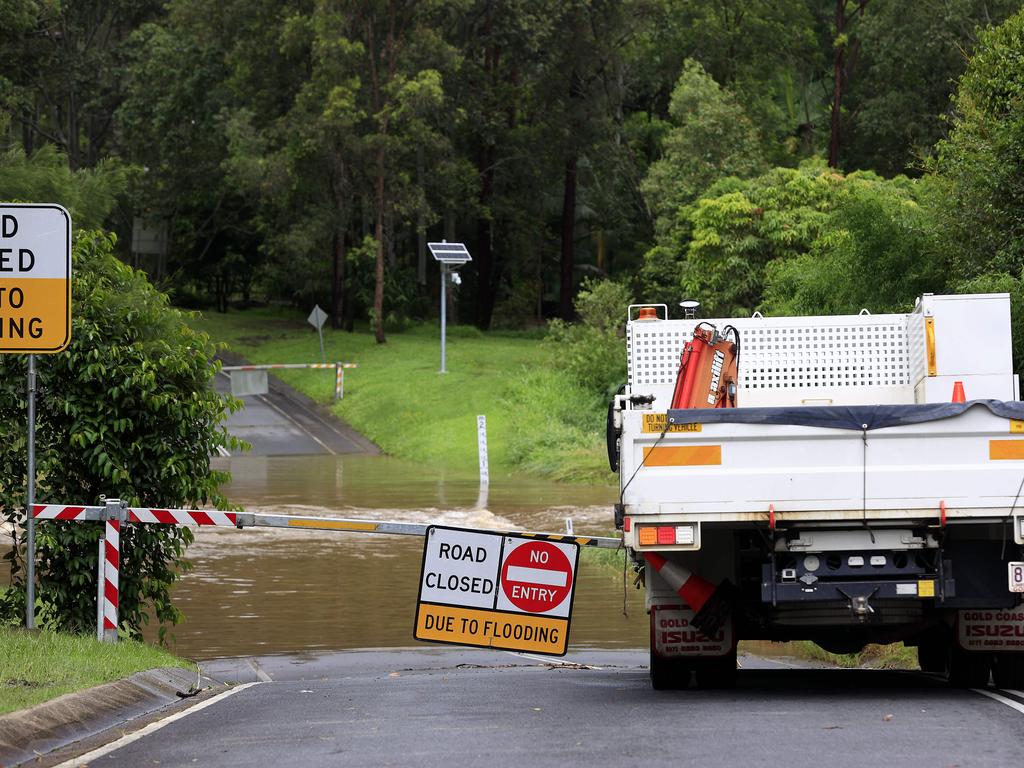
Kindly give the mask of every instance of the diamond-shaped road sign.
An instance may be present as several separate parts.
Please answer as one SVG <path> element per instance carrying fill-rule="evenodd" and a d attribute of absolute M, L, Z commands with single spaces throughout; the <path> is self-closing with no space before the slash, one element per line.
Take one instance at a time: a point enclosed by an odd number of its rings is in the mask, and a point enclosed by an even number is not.
<path fill-rule="evenodd" d="M 323 326 L 329 316 L 316 304 L 306 321 L 318 330 Z"/>

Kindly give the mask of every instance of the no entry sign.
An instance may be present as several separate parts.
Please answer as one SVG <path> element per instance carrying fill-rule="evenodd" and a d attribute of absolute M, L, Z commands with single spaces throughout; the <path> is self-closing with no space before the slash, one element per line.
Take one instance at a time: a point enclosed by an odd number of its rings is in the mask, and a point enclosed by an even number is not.
<path fill-rule="evenodd" d="M 71 264 L 71 218 L 64 208 L 55 204 L 0 204 L 0 352 L 53 353 L 63 350 L 70 342 Z"/>
<path fill-rule="evenodd" d="M 561 547 L 567 546 L 545 541 L 511 539 L 505 552 L 501 572 L 501 593 L 498 607 L 538 614 L 565 613 L 559 610 L 565 605 L 566 598 L 572 593 L 575 564 Z"/>
<path fill-rule="evenodd" d="M 558 655 L 566 653 L 579 547 L 575 542 L 547 541 L 524 535 L 497 534 L 431 525 L 426 534 L 414 636 L 417 640 Z"/>

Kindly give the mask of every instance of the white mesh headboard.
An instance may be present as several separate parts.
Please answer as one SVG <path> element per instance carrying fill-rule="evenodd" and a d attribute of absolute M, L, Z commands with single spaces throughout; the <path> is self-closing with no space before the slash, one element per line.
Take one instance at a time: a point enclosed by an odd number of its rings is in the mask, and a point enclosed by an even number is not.
<path fill-rule="evenodd" d="M 721 319 L 705 320 L 722 330 L 729 323 L 737 328 L 741 340 L 738 401 L 740 405 L 792 405 L 804 403 L 835 404 L 914 403 L 913 385 L 910 378 L 905 314 L 847 316 Z M 626 327 L 629 383 L 632 393 L 653 393 L 657 398 L 655 409 L 667 408 L 676 378 L 682 347 L 691 337 L 696 320 L 631 321 Z"/>

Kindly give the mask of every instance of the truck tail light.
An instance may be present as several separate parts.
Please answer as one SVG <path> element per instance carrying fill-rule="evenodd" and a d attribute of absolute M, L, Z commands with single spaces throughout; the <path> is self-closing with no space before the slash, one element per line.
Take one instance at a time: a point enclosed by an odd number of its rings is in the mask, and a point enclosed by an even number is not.
<path fill-rule="evenodd" d="M 691 524 L 677 525 L 643 525 L 637 526 L 638 540 L 640 546 L 672 546 L 677 545 L 690 546 L 695 543 L 695 527 Z"/>

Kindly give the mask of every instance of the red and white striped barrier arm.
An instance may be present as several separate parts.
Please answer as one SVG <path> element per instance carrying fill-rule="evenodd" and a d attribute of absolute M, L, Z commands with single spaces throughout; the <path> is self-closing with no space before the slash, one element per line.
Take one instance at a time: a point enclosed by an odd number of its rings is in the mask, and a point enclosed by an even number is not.
<path fill-rule="evenodd" d="M 106 520 L 105 525 L 105 539 L 104 588 L 103 621 L 103 634 L 106 639 L 116 640 L 118 624 L 119 588 L 119 571 L 120 549 L 119 542 L 120 522 L 116 520 Z"/>
<path fill-rule="evenodd" d="M 84 506 L 52 505 L 33 505 L 33 517 L 37 519 L 72 520 L 85 520 L 90 519 L 88 512 L 89 508 Z M 101 510 L 101 507 L 95 507 L 94 510 Z"/>
<path fill-rule="evenodd" d="M 175 509 L 135 508 L 127 508 L 127 522 L 134 523 L 151 523 L 190 526 L 214 526 L 237 527 L 237 514 L 229 512 Z"/>
<path fill-rule="evenodd" d="M 131 523 L 149 523 L 191 526 L 213 526 L 236 527 L 238 523 L 238 513 L 206 510 L 139 508 L 128 508 L 124 510 L 124 521 Z M 72 521 L 102 521 L 107 518 L 106 509 L 102 506 L 40 505 L 33 505 L 33 518 Z"/>

